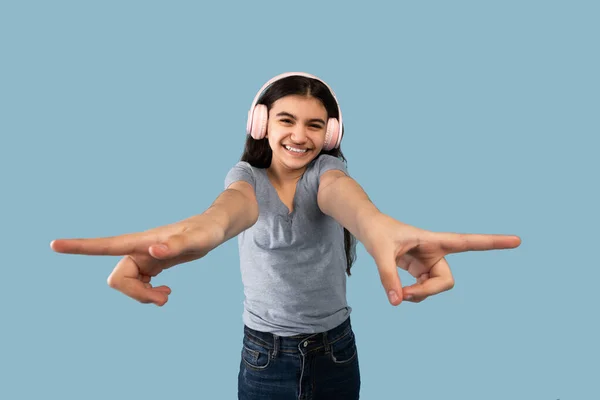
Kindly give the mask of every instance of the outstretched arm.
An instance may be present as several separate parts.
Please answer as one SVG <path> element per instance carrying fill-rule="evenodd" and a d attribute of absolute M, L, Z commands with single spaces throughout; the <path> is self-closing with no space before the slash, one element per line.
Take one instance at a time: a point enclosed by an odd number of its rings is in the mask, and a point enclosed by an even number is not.
<path fill-rule="evenodd" d="M 124 256 L 117 264 L 107 281 L 109 286 L 143 303 L 152 303 L 162 307 L 168 300 L 171 290 L 168 286 L 153 287 L 150 280 L 166 269 L 204 257 L 210 251 L 254 224 L 258 218 L 259 208 L 252 185 L 243 181 L 236 181 L 223 191 L 206 211 L 178 222 L 140 232 L 102 238 L 58 239 L 51 242 L 51 248 L 58 253 L 100 255 Z"/>
<path fill-rule="evenodd" d="M 317 199 L 319 207 L 323 213 L 330 216 L 351 232 L 357 239 L 367 247 L 368 242 L 367 228 L 370 226 L 369 221 L 375 216 L 381 213 L 371 201 L 366 193 L 362 188 L 355 180 L 339 170 L 329 170 L 322 174 L 319 185 Z"/>
<path fill-rule="evenodd" d="M 371 201 L 363 189 L 355 180 L 338 170 L 329 170 L 321 176 L 318 192 L 318 204 L 322 212 L 332 217 L 348 230 L 364 245 L 366 250 L 374 258 L 384 288 L 392 305 L 398 305 L 404 300 L 419 302 L 432 295 L 451 289 L 455 284 L 448 264 L 444 257 L 448 254 L 461 252 L 517 248 L 521 242 L 519 236 L 507 235 L 440 233 L 424 230 L 398 221 L 380 212 Z M 402 288 L 396 266 L 406 270 L 418 281 L 413 285 Z"/>

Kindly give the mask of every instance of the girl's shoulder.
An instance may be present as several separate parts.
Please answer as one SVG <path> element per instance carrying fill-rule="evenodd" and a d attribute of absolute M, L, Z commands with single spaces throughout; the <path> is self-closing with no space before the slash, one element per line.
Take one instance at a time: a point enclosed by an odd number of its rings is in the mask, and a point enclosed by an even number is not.
<path fill-rule="evenodd" d="M 312 161 L 312 169 L 318 180 L 324 172 L 335 169 L 340 170 L 347 175 L 349 175 L 347 167 L 345 162 L 341 159 L 337 157 L 327 154 L 320 154 L 316 159 Z"/>
<path fill-rule="evenodd" d="M 227 189 L 233 182 L 241 180 L 245 181 L 249 183 L 256 189 L 256 177 L 255 173 L 256 168 L 249 163 L 245 161 L 239 161 L 227 172 L 224 182 L 224 188 Z"/>

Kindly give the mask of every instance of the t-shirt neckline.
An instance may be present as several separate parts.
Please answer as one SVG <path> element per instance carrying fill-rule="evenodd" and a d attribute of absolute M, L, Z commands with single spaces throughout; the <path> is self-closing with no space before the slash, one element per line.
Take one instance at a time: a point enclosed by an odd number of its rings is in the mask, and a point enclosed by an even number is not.
<path fill-rule="evenodd" d="M 297 181 L 292 204 L 294 208 L 290 214 L 289 208 L 284 204 L 279 195 L 276 189 L 270 180 L 267 173 L 267 168 L 262 168 L 265 179 L 267 184 L 272 192 L 275 196 L 277 200 L 278 205 L 281 211 L 279 214 L 282 215 L 291 221 L 295 214 L 298 207 L 297 201 L 298 193 L 300 186 L 300 182 L 304 179 L 309 167 L 308 165 L 306 169 L 303 173 L 298 181 Z"/>

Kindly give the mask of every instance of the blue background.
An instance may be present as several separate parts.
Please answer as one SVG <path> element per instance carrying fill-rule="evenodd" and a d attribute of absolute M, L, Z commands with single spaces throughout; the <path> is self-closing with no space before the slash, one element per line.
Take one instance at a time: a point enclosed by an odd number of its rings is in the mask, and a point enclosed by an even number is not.
<path fill-rule="evenodd" d="M 456 287 L 418 304 L 389 306 L 373 260 L 360 244 L 348 291 L 360 357 L 364 399 L 600 399 L 598 304 L 598 146 L 600 99 L 599 6 L 593 1 L 413 2 L 234 2 L 80 1 L 6 2 L 0 4 L 1 264 L 0 399 L 235 399 L 242 335 L 242 289 L 236 239 L 228 241 L 202 259 L 167 270 L 152 283 L 170 285 L 173 291 L 165 308 L 141 304 L 108 287 L 105 281 L 120 257 L 96 257 L 56 254 L 48 247 L 52 239 L 109 236 L 151 229 L 203 212 L 222 191 L 224 177 L 242 154 L 247 111 L 256 91 L 272 76 L 287 71 L 306 71 L 320 76 L 334 88 L 342 107 L 346 131 L 342 146 L 351 173 L 382 211 L 402 221 L 433 231 L 516 234 L 524 241 L 519 249 L 449 255 Z M 415 281 L 401 270 L 404 285 Z"/>

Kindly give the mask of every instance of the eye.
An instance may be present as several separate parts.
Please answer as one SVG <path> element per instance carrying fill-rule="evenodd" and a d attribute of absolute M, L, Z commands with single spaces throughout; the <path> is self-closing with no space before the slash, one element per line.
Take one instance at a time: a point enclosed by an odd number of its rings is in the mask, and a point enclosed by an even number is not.
<path fill-rule="evenodd" d="M 317 124 L 313 124 L 310 126 L 317 129 L 321 129 L 322 127 L 321 125 Z"/>
<path fill-rule="evenodd" d="M 283 118 L 285 119 L 281 119 L 280 121 L 287 124 L 292 123 L 292 120 L 288 118 Z"/>

